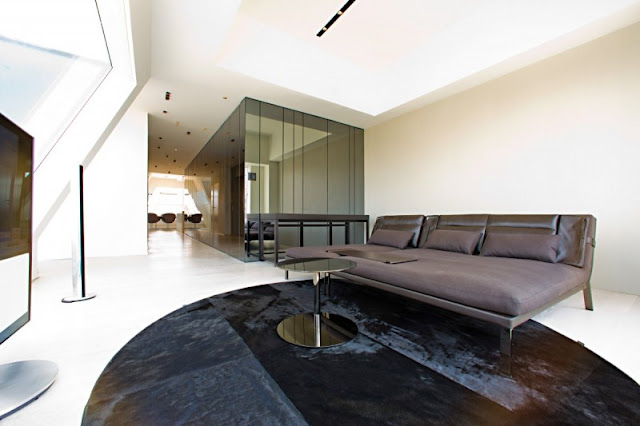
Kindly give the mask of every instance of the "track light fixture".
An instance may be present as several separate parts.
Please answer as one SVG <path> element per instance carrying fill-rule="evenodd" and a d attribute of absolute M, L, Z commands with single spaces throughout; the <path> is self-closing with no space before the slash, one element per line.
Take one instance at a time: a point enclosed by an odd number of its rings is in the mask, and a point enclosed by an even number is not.
<path fill-rule="evenodd" d="M 335 23 L 337 19 L 343 15 L 346 11 L 355 1 L 356 0 L 348 0 L 344 5 L 325 25 L 316 35 L 320 37 L 325 34 L 328 29 Z"/>

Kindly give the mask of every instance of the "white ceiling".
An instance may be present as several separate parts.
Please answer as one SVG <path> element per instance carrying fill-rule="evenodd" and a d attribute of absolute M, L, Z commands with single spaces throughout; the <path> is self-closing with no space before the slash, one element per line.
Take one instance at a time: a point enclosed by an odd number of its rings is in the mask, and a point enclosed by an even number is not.
<path fill-rule="evenodd" d="M 137 105 L 149 113 L 150 171 L 180 173 L 244 97 L 250 97 L 364 128 L 371 126 L 512 71 L 640 20 L 640 0 L 404 0 L 392 2 L 381 0 L 357 0 L 321 39 L 315 35 L 347 0 L 292 1 L 288 0 L 192 0 L 180 2 L 173 0 L 152 0 L 152 76 L 137 100 Z M 169 102 L 163 99 L 166 91 L 173 93 Z"/>

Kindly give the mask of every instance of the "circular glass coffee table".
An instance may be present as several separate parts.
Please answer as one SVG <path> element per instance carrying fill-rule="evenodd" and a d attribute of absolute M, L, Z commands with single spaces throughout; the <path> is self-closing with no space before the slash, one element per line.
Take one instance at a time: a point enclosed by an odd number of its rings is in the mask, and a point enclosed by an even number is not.
<path fill-rule="evenodd" d="M 284 319 L 279 323 L 276 329 L 279 336 L 284 340 L 292 344 L 305 347 L 320 348 L 334 346 L 348 342 L 357 335 L 357 325 L 352 321 L 342 316 L 320 311 L 320 283 L 324 280 L 325 286 L 329 285 L 330 274 L 354 268 L 356 263 L 349 260 L 337 258 L 301 258 L 286 260 L 277 264 L 278 267 L 287 271 L 304 272 L 309 272 L 314 274 L 313 282 L 314 286 L 314 301 L 313 312 L 297 314 Z"/>

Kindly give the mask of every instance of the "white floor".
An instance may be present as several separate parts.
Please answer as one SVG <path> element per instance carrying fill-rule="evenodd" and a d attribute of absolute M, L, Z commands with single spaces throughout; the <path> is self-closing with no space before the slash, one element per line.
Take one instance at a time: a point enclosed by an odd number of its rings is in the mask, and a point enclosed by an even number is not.
<path fill-rule="evenodd" d="M 156 320 L 184 305 L 211 295 L 249 286 L 283 281 L 283 273 L 267 262 L 243 263 L 177 232 L 157 230 L 149 234 L 149 256 L 88 259 L 86 267 L 88 290 L 99 294 L 94 300 L 65 305 L 59 301 L 71 293 L 71 261 L 48 261 L 41 265 L 39 279 L 34 282 L 32 297 L 32 319 L 26 326 L 0 346 L 0 364 L 27 359 L 47 359 L 57 363 L 60 371 L 57 381 L 40 399 L 1 421 L 0 425 L 80 425 L 84 407 L 96 380 L 108 362 L 127 341 Z M 584 310 L 580 294 L 540 314 L 536 320 L 584 344 L 617 366 L 636 381 L 640 382 L 640 362 L 636 361 L 640 348 L 640 333 L 636 330 L 640 320 L 640 297 L 595 289 L 594 294 L 595 312 Z M 291 278 L 307 278 L 304 274 Z"/>

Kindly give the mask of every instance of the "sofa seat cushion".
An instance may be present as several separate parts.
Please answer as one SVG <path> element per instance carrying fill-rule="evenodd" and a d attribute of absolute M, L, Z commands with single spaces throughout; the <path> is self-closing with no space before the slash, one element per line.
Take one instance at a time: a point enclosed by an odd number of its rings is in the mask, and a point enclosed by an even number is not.
<path fill-rule="evenodd" d="M 344 249 L 358 250 L 362 251 L 377 252 L 397 250 L 396 248 L 387 246 L 367 244 L 349 244 L 347 245 L 317 246 L 296 247 L 288 248 L 285 252 L 286 256 L 292 258 L 325 257 L 339 257 L 339 255 L 330 251 Z"/>
<path fill-rule="evenodd" d="M 588 280 L 588 271 L 564 264 L 555 264 L 515 258 L 482 257 L 430 249 L 407 249 L 397 252 L 412 257 L 418 257 L 417 261 L 391 265 L 364 259 L 345 257 L 356 262 L 358 266 L 347 273 L 400 287 L 469 306 L 512 316 L 516 316 L 532 311 Z"/>

